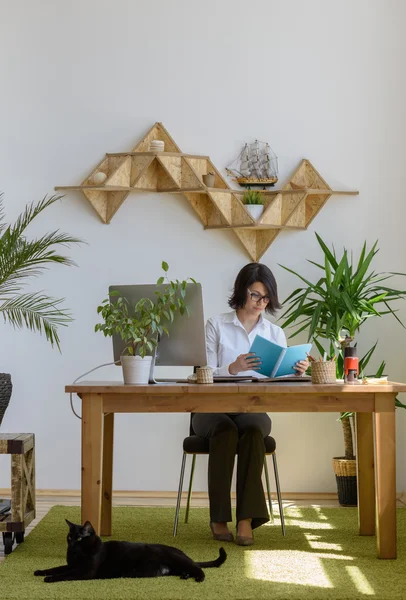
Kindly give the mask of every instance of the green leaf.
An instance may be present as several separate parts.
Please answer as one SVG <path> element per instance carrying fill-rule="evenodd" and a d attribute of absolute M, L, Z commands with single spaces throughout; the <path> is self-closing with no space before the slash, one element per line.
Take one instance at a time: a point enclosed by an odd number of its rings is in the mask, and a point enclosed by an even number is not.
<path fill-rule="evenodd" d="M 386 364 L 386 362 L 384 361 L 382 361 L 375 374 L 375 377 L 378 378 L 382 377 Z"/>
<path fill-rule="evenodd" d="M 315 344 L 320 355 L 321 356 L 323 356 L 325 352 L 324 348 L 323 347 L 317 339 L 315 339 L 317 338 L 313 339 L 314 344 Z"/>
<path fill-rule="evenodd" d="M 333 269 L 337 269 L 338 264 L 334 256 L 329 249 L 320 236 L 316 233 L 315 234 L 319 244 L 321 247 L 325 255 L 333 268 Z"/>
<path fill-rule="evenodd" d="M 165 280 L 166 279 L 162 276 L 157 280 L 157 284 L 158 286 L 163 284 Z"/>
<path fill-rule="evenodd" d="M 365 371 L 365 369 L 369 362 L 376 348 L 378 342 L 376 342 L 368 351 L 359 361 L 359 371 L 361 372 Z"/>
<path fill-rule="evenodd" d="M 165 261 L 162 261 L 162 269 L 164 272 L 168 272 L 169 268 L 168 262 L 167 264 Z"/>

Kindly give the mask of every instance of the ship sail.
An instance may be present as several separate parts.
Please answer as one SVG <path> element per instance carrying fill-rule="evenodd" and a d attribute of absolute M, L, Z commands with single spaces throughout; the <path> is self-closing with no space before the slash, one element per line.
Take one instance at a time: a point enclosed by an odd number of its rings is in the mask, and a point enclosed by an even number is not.
<path fill-rule="evenodd" d="M 255 142 L 249 144 L 245 144 L 240 154 L 226 170 L 242 186 L 260 185 L 265 187 L 274 185 L 278 179 L 278 164 L 276 155 L 273 152 L 268 143 L 255 140 Z"/>

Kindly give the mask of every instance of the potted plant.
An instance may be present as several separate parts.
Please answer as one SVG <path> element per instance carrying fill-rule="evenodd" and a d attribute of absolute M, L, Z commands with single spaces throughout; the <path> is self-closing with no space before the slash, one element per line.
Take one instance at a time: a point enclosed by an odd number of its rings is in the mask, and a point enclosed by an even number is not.
<path fill-rule="evenodd" d="M 215 173 L 213 170 L 202 176 L 203 182 L 207 187 L 214 187 L 215 181 Z"/>
<path fill-rule="evenodd" d="M 55 250 L 57 246 L 81 242 L 81 240 L 59 231 L 52 232 L 29 241 L 26 236 L 26 230 L 32 221 L 42 212 L 63 196 L 53 196 L 28 205 L 13 224 L 4 223 L 4 213 L 1 193 L 0 195 L 0 314 L 6 322 L 17 328 L 26 327 L 31 330 L 44 334 L 47 341 L 60 350 L 60 342 L 57 331 L 58 326 L 66 326 L 72 319 L 69 313 L 60 306 L 64 299 L 55 299 L 41 292 L 22 293 L 22 289 L 28 282 L 30 277 L 40 275 L 49 264 L 74 265 L 73 261 Z M 0 376 L 0 425 L 10 399 L 12 387 L 10 374 L 2 374 Z"/>
<path fill-rule="evenodd" d="M 194 279 L 170 281 L 167 275 L 169 267 L 166 262 L 162 262 L 162 268 L 165 274 L 157 280 L 156 301 L 144 297 L 133 307 L 129 306 L 128 301 L 117 292 L 113 292 L 97 309 L 104 322 L 95 325 L 95 331 L 101 331 L 106 336 L 111 336 L 118 333 L 126 345 L 123 354 L 120 358 L 123 371 L 124 384 L 147 384 L 154 351 L 158 343 L 160 336 L 169 334 L 166 324 L 173 321 L 177 313 L 181 315 L 189 314 L 185 300 L 188 280 L 196 284 Z"/>
<path fill-rule="evenodd" d="M 261 216 L 263 212 L 264 208 L 264 202 L 263 195 L 259 191 L 251 190 L 247 190 L 243 196 L 242 201 L 245 205 L 247 210 L 250 214 L 254 220 L 258 220 Z"/>
<path fill-rule="evenodd" d="M 403 326 L 391 305 L 394 301 L 406 298 L 406 291 L 388 287 L 387 281 L 395 275 L 406 275 L 402 273 L 378 273 L 369 270 L 374 257 L 378 251 L 376 242 L 368 252 L 365 241 L 357 263 L 353 263 L 348 251 L 344 249 L 341 257 L 337 257 L 334 250 L 330 249 L 316 232 L 317 239 L 323 254 L 322 260 L 317 262 L 309 260 L 321 273 L 314 284 L 287 267 L 283 268 L 298 277 L 305 285 L 294 290 L 285 301 L 289 306 L 281 317 L 284 321 L 282 327 L 293 327 L 294 331 L 290 337 L 294 337 L 304 331 L 308 331 L 308 340 L 314 342 L 322 355 L 326 351 L 321 341 L 327 344 L 330 357 L 336 356 L 337 378 L 343 378 L 343 362 L 344 348 L 353 341 L 362 324 L 368 319 L 391 314 Z M 345 453 L 344 457 L 337 457 L 333 459 L 337 481 L 342 483 L 341 489 L 354 488 L 356 466 L 350 413 L 342 413 L 340 418 L 343 429 Z M 359 361 L 360 374 L 364 372 L 376 348 L 376 343 Z M 386 363 L 382 363 L 375 376 L 381 376 Z M 352 483 L 340 480 L 347 476 L 353 478 Z M 339 496 L 340 503 L 349 504 L 344 497 Z M 397 406 L 405 407 L 402 403 L 396 401 Z"/>

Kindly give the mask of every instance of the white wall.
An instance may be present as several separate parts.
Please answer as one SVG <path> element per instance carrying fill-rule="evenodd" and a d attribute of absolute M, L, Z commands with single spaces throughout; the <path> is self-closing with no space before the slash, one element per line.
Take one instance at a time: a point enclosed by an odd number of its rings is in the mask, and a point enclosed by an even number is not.
<path fill-rule="evenodd" d="M 402 0 L 344 0 L 337 2 L 322 0 L 215 0 L 197 1 L 85 0 L 0 0 L 0 112 L 2 119 L 0 142 L 0 189 L 4 191 L 7 219 L 14 219 L 29 201 L 39 199 L 58 185 L 79 183 L 106 153 L 129 150 L 155 121 L 162 121 L 183 151 L 209 155 L 221 171 L 237 154 L 243 141 L 257 138 L 269 141 L 279 157 L 282 184 L 303 157 L 308 157 L 331 185 L 360 191 L 360 197 L 332 197 L 307 232 L 283 232 L 261 260 L 275 271 L 282 300 L 297 282 L 279 267 L 280 262 L 313 278 L 314 270 L 304 259 L 318 257 L 314 230 L 339 249 L 343 244 L 357 252 L 366 238 L 370 243 L 379 238 L 378 270 L 406 271 L 404 229 L 406 215 L 404 194 L 405 72 L 404 68 L 405 44 L 402 27 L 406 14 Z M 112 360 L 111 341 L 93 332 L 97 306 L 111 283 L 153 282 L 160 274 L 161 259 L 168 261 L 173 277 L 192 276 L 203 283 L 206 317 L 223 311 L 237 271 L 250 260 L 232 233 L 205 231 L 185 199 L 178 195 L 130 195 L 109 226 L 103 224 L 80 193 L 69 193 L 64 200 L 44 213 L 32 229 L 33 235 L 57 228 L 86 239 L 89 244 L 69 251 L 79 268 L 54 268 L 31 287 L 65 298 L 75 317 L 74 324 L 61 332 L 63 355 L 51 349 L 42 337 L 1 324 L 0 371 L 13 373 L 13 398 L 3 424 L 2 431 L 35 431 L 37 438 L 37 488 L 80 488 L 80 422 L 72 415 L 63 386 L 92 367 Z M 150 415 L 117 415 L 114 488 L 136 490 L 176 490 L 181 456 L 181 440 L 187 431 L 189 415 Z M 341 431 L 335 414 L 307 414 L 274 414 L 274 432 L 278 442 L 281 481 L 284 491 L 335 491 L 330 457 L 343 453 Z M 380 338 L 375 364 L 385 357 L 390 378 L 405 381 L 404 331 L 392 318 L 367 324 L 358 339 L 361 351 Z M 405 451 L 406 415 L 398 410 L 398 490 L 406 490 Z M 207 489 L 204 460 L 198 467 L 196 489 Z M 117 367 L 94 373 L 95 379 L 120 378 Z M 8 463 L 0 461 L 0 488 L 9 485 Z"/>

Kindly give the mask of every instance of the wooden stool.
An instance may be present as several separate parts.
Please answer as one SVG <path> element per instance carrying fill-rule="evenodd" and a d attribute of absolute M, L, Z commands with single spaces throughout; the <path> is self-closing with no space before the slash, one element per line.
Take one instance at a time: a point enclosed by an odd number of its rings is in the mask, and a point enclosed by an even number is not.
<path fill-rule="evenodd" d="M 9 512 L 0 516 L 0 530 L 3 534 L 3 539 L 6 555 L 12 551 L 14 540 L 18 543 L 23 543 L 25 529 L 35 517 L 35 434 L 6 434 L 0 434 L 0 454 L 11 454 L 11 508 Z"/>

